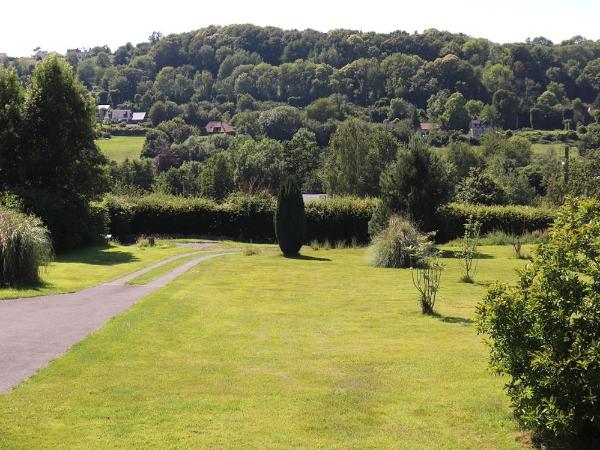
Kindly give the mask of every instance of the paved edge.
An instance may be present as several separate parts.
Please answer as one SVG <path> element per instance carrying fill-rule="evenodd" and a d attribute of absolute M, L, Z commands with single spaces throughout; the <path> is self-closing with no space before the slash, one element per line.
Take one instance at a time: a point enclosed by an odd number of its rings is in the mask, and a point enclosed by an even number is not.
<path fill-rule="evenodd" d="M 205 254 L 198 252 L 200 256 L 179 266 L 167 274 L 144 285 L 127 285 L 124 277 L 119 280 L 122 284 L 106 283 L 74 293 L 61 294 L 0 301 L 0 395 L 8 393 L 15 387 L 47 366 L 49 362 L 65 354 L 71 347 L 102 327 L 111 319 L 125 312 L 137 302 L 166 285 L 201 262 L 217 257 L 232 254 L 232 252 Z M 177 258 L 168 258 L 160 262 L 164 264 Z M 156 267 L 141 269 L 147 271 L 162 265 L 157 263 Z M 191 255 L 187 254 L 175 256 L 181 257 Z"/>

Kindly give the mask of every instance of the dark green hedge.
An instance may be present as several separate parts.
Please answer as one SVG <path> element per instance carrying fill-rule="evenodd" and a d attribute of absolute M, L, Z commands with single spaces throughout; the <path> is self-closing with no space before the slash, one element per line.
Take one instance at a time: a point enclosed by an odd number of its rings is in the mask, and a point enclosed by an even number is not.
<path fill-rule="evenodd" d="M 474 215 L 482 224 L 482 234 L 497 230 L 516 235 L 549 228 L 555 217 L 555 212 L 549 209 L 515 205 L 503 206 L 472 205 L 452 203 L 439 208 L 436 220 L 437 233 L 436 238 L 439 242 L 446 242 L 464 235 L 464 224 L 470 215 Z"/>
<path fill-rule="evenodd" d="M 274 242 L 273 218 L 275 203 L 272 197 L 264 196 L 233 195 L 221 204 L 202 198 L 188 198 L 160 195 L 150 195 L 142 197 L 125 197 L 109 196 L 104 200 L 109 212 L 111 223 L 111 234 L 125 241 L 135 235 L 144 234 L 185 235 L 201 235 L 227 237 L 247 241 Z M 307 241 L 316 240 L 345 241 L 350 242 L 353 238 L 362 243 L 368 242 L 368 222 L 377 205 L 378 200 L 347 198 L 342 197 L 327 201 L 321 200 L 306 203 L 307 233 Z"/>

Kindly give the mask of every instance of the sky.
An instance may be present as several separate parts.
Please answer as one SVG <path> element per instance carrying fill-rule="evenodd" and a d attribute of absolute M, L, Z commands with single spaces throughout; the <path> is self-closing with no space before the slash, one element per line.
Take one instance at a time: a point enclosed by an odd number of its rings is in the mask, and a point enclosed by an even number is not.
<path fill-rule="evenodd" d="M 18 0 L 1 2 L 0 53 L 6 53 L 10 56 L 28 56 L 38 46 L 45 50 L 63 53 L 69 48 L 107 45 L 113 50 L 127 42 L 138 43 L 146 40 L 154 30 L 165 34 L 191 31 L 211 24 L 222 25 L 241 23 L 276 26 L 286 29 L 303 29 L 310 28 L 322 31 L 338 28 L 383 32 L 402 30 L 410 32 L 433 28 L 487 38 L 497 43 L 523 41 L 528 37 L 544 36 L 556 43 L 576 35 L 595 40 L 600 39 L 600 0 L 429 0 L 423 1 L 385 0 L 332 0 L 228 0 L 224 1 L 172 0 L 99 0 L 94 2 L 77 0 Z"/>

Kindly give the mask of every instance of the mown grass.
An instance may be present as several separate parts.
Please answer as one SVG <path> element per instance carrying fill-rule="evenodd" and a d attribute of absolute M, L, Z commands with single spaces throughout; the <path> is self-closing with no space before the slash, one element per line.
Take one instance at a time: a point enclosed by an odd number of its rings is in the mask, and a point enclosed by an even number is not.
<path fill-rule="evenodd" d="M 262 246 L 260 253 L 249 258 L 239 254 L 217 258 L 198 265 L 166 287 L 147 297 L 7 395 L 0 396 L 0 447 L 20 449 L 69 448 L 317 448 L 503 449 L 520 448 L 527 443 L 512 417 L 501 379 L 490 374 L 487 367 L 487 352 L 471 321 L 475 306 L 488 282 L 515 280 L 515 270 L 526 263 L 513 257 L 511 247 L 481 247 L 476 284 L 460 283 L 461 267 L 448 248 L 438 306 L 439 317 L 422 316 L 409 270 L 372 268 L 366 265 L 365 249 L 303 250 L 302 258 L 284 259 L 274 246 Z"/>
<path fill-rule="evenodd" d="M 144 136 L 114 136 L 109 139 L 98 139 L 96 142 L 105 156 L 117 162 L 123 162 L 126 158 L 131 159 L 139 159 L 142 148 L 145 138 Z"/>
<path fill-rule="evenodd" d="M 0 288 L 0 300 L 9 298 L 28 297 L 77 291 L 84 288 L 94 286 L 150 265 L 160 260 L 176 254 L 192 252 L 194 248 L 179 248 L 174 246 L 174 241 L 159 240 L 156 246 L 141 248 L 134 245 L 126 246 L 111 243 L 105 246 L 84 248 L 58 256 L 49 266 L 41 269 L 41 282 L 37 286 L 21 288 Z"/>

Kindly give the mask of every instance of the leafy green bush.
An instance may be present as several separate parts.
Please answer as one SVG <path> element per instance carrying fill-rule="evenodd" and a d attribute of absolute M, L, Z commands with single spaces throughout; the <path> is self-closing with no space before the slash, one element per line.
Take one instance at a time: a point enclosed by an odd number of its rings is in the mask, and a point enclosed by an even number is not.
<path fill-rule="evenodd" d="M 369 255 L 370 264 L 376 267 L 397 268 L 418 267 L 423 265 L 425 258 L 432 252 L 432 245 L 428 236 L 420 232 L 412 222 L 407 219 L 396 215 L 389 218 L 388 226 L 377 235 L 373 240 Z"/>
<path fill-rule="evenodd" d="M 550 209 L 515 205 L 497 206 L 474 205 L 455 203 L 451 203 L 438 208 L 436 219 L 437 239 L 441 242 L 446 242 L 464 235 L 464 225 L 470 216 L 475 217 L 481 224 L 481 233 L 485 234 L 490 232 L 499 231 L 514 235 L 522 235 L 526 233 L 549 228 L 557 213 Z"/>
<path fill-rule="evenodd" d="M 600 301 L 600 271 L 598 265 L 600 254 L 600 203 L 597 199 L 567 200 L 560 211 L 552 228 L 549 242 L 541 245 L 533 262 L 522 271 L 517 286 L 493 285 L 478 308 L 478 331 L 488 335 L 493 370 L 510 377 L 506 386 L 517 417 L 526 425 L 542 435 L 571 439 L 577 436 L 600 439 L 600 402 Z"/>
<path fill-rule="evenodd" d="M 48 230 L 39 218 L 6 208 L 0 208 L 0 285 L 30 285 L 39 282 L 39 268 L 46 265 L 51 261 L 53 254 L 52 246 Z"/>
<path fill-rule="evenodd" d="M 296 180 L 294 177 L 288 177 L 282 185 L 279 192 L 277 206 L 274 217 L 274 224 L 276 237 L 280 248 L 282 252 L 285 256 L 290 256 L 297 255 L 305 240 L 306 236 L 306 222 L 304 204 L 303 199 Z"/>

